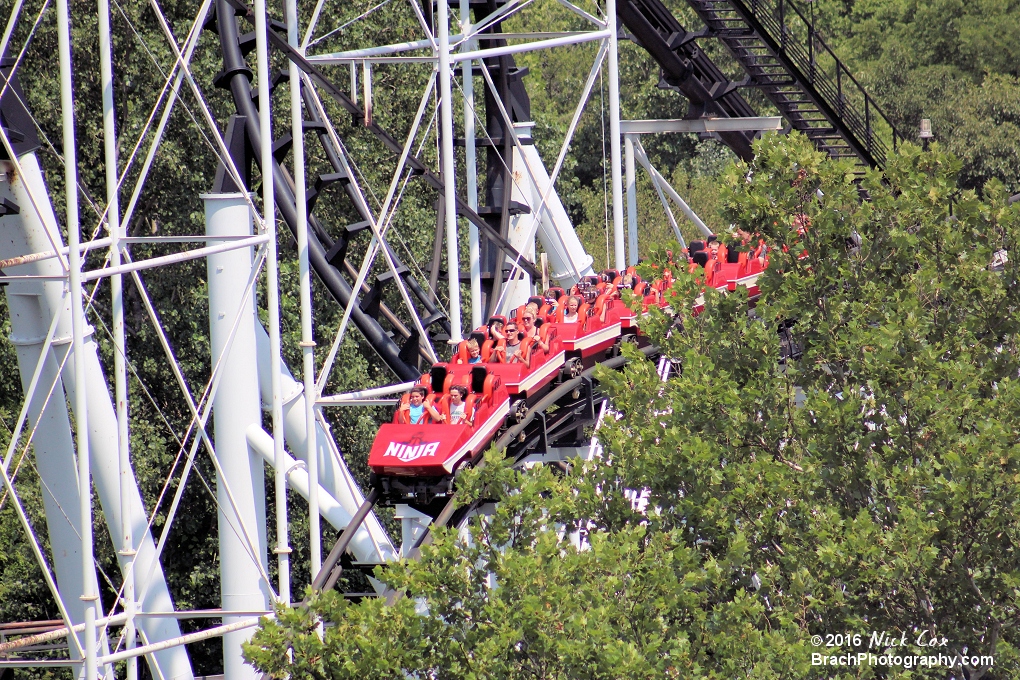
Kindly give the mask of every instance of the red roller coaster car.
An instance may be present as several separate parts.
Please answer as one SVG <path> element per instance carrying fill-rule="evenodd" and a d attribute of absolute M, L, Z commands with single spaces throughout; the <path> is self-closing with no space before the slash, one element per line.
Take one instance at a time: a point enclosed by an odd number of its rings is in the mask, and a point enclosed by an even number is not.
<path fill-rule="evenodd" d="M 556 381 L 576 376 L 583 368 L 596 364 L 625 336 L 637 335 L 640 316 L 618 298 L 625 276 L 632 291 L 643 297 L 643 313 L 652 306 L 667 307 L 675 300 L 670 272 L 650 284 L 641 280 L 631 268 L 623 276 L 611 269 L 599 277 L 587 277 L 570 291 L 584 301 L 578 308 L 578 322 L 563 322 L 568 296 L 560 289 L 553 289 L 560 295 L 554 303 L 539 297 L 530 299 L 539 307 L 538 338 L 549 347 L 546 352 L 532 337 L 525 337 L 516 356 L 507 364 L 498 360 L 505 355 L 505 342 L 490 331 L 494 322 L 506 323 L 505 317 L 495 317 L 470 335 L 480 346 L 479 362 L 471 364 L 466 340 L 460 344 L 449 363 L 437 363 L 418 382 L 428 393 L 425 401 L 449 419 L 450 386 L 463 385 L 470 391 L 464 407 L 470 423 L 453 425 L 434 421 L 425 413 L 417 425 L 404 422 L 406 411 L 398 410 L 392 423 L 381 425 L 370 452 L 369 465 L 377 480 L 386 479 L 404 488 L 415 479 L 441 479 L 450 477 L 459 466 L 489 445 L 506 421 L 520 415 Z M 731 292 L 738 285 L 746 286 L 750 296 L 758 295 L 756 280 L 763 268 L 756 259 L 732 264 L 711 263 L 706 271 L 704 285 Z M 512 312 L 509 318 L 518 322 L 525 312 L 523 306 Z M 695 312 L 699 312 L 704 300 L 695 300 Z"/>

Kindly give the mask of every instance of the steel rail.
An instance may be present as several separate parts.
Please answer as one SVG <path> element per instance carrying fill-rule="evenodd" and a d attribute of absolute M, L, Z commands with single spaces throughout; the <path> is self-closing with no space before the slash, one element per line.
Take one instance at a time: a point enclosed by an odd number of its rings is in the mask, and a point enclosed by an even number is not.
<path fill-rule="evenodd" d="M 341 572 L 337 567 L 341 558 L 360 527 L 380 498 L 379 488 L 373 488 L 365 499 L 324 560 L 320 569 L 313 580 L 311 586 L 314 591 L 320 591 L 331 588 L 336 582 Z"/>
<path fill-rule="evenodd" d="M 259 148 L 262 133 L 258 124 L 258 108 L 253 100 L 248 68 L 239 44 L 240 33 L 235 16 L 236 5 L 226 0 L 216 0 L 217 25 L 224 62 L 224 73 L 229 75 L 226 82 L 238 112 L 244 119 L 245 131 L 253 148 Z M 356 292 L 329 261 L 327 251 L 320 238 L 325 232 L 313 213 L 308 215 L 309 233 L 309 262 L 334 299 L 344 306 Z M 400 357 L 400 348 L 386 334 L 381 325 L 356 305 L 351 313 L 355 324 L 387 365 L 403 381 L 417 379 L 419 371 Z M 262 168 L 264 177 L 272 179 L 276 186 L 276 206 L 295 237 L 299 228 L 295 196 L 289 181 L 289 176 L 275 157 L 270 168 Z M 280 39 L 287 48 L 294 49 L 270 29 L 268 36 Z M 261 168 L 261 159 L 256 155 L 254 159 Z M 255 16 L 248 8 L 249 19 Z M 305 58 L 294 58 L 300 64 Z M 259 102 L 267 107 L 270 102 Z"/>

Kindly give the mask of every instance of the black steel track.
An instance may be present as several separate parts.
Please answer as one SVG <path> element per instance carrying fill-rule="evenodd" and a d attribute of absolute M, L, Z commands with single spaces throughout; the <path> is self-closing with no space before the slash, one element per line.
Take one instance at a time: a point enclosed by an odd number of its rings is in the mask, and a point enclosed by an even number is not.
<path fill-rule="evenodd" d="M 766 95 L 795 129 L 802 131 L 822 150 L 835 158 L 855 158 L 864 166 L 885 167 L 889 153 L 889 142 L 895 150 L 899 134 L 880 108 L 828 46 L 815 28 L 813 18 L 806 17 L 792 0 L 687 0 L 707 26 L 709 35 L 718 38 L 745 70 L 750 81 Z"/>
<path fill-rule="evenodd" d="M 757 114 L 718 67 L 695 43 L 698 34 L 686 31 L 669 9 L 659 0 L 617 0 L 617 13 L 619 20 L 633 35 L 635 41 L 650 54 L 661 67 L 663 81 L 686 97 L 690 103 L 686 118 L 712 117 L 751 117 Z M 751 145 L 755 136 L 755 132 L 719 132 L 720 139 L 745 161 L 754 157 Z"/>
<path fill-rule="evenodd" d="M 617 16 L 632 34 L 633 40 L 646 50 L 662 68 L 663 81 L 683 94 L 691 103 L 686 117 L 744 117 L 758 115 L 738 91 L 748 87 L 760 89 L 788 121 L 790 128 L 804 132 L 819 149 L 836 158 L 855 158 L 864 166 L 884 167 L 889 153 L 888 142 L 895 148 L 899 136 L 889 120 L 819 35 L 812 21 L 806 18 L 791 0 L 687 0 L 706 26 L 700 31 L 687 31 L 661 0 L 617 0 Z M 697 45 L 698 39 L 718 38 L 746 72 L 745 80 L 731 82 Z M 719 138 L 744 160 L 751 159 L 754 133 L 718 133 Z"/>
<path fill-rule="evenodd" d="M 226 0 L 216 0 L 216 28 L 220 38 L 224 68 L 216 82 L 229 89 L 238 113 L 244 120 L 245 130 L 251 149 L 259 149 L 261 140 L 258 109 L 254 100 L 250 81 L 251 71 L 245 61 L 239 41 L 240 36 L 235 15 L 235 7 Z M 420 374 L 416 367 L 401 356 L 401 348 L 387 333 L 379 323 L 355 304 L 352 311 L 351 320 L 383 360 L 396 374 L 401 381 L 415 380 Z M 312 268 L 337 302 L 345 307 L 354 293 L 351 286 L 327 257 L 327 249 L 322 240 L 325 231 L 314 214 L 308 214 L 309 234 L 309 260 Z M 278 161 L 274 159 L 273 166 L 268 172 L 263 168 L 263 176 L 273 178 L 277 207 L 291 231 L 297 235 L 297 215 L 295 195 L 288 176 Z M 261 166 L 260 154 L 252 154 L 256 163 Z"/>

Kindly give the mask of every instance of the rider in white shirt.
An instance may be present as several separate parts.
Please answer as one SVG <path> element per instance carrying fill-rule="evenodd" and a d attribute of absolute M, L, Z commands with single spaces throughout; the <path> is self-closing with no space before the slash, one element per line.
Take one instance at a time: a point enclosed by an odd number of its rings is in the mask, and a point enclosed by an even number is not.
<path fill-rule="evenodd" d="M 564 323 L 574 323 L 578 322 L 578 309 L 580 305 L 580 301 L 578 297 L 571 295 L 566 302 L 563 320 Z"/>
<path fill-rule="evenodd" d="M 468 413 L 465 401 L 468 391 L 466 387 L 459 385 L 454 385 L 450 387 L 449 407 L 450 415 L 450 424 L 466 424 L 471 425 L 472 423 Z"/>

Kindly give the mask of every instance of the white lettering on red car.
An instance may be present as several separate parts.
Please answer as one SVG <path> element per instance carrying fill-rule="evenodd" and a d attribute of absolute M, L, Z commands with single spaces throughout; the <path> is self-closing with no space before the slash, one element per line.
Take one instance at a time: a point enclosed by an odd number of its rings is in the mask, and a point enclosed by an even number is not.
<path fill-rule="evenodd" d="M 404 462 L 409 462 L 419 458 L 434 455 L 440 446 L 440 442 L 434 442 L 415 445 L 411 445 L 397 442 L 390 442 L 384 454 L 384 457 L 395 457 Z"/>

